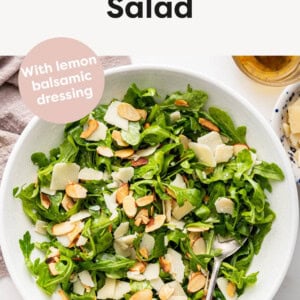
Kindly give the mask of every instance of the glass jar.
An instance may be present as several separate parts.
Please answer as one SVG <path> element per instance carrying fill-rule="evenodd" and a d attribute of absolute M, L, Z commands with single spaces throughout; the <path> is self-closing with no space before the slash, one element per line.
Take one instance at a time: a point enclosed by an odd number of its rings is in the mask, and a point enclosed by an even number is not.
<path fill-rule="evenodd" d="M 295 82 L 300 80 L 300 56 L 233 56 L 233 59 L 240 70 L 244 73 L 249 77 L 259 83 L 272 86 L 284 86 Z"/>

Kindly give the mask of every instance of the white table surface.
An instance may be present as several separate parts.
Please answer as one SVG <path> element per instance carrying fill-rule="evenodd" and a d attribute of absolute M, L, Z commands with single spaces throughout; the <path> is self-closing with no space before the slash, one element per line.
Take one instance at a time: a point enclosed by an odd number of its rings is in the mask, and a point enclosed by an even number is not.
<path fill-rule="evenodd" d="M 132 57 L 132 64 L 160 64 L 183 67 L 195 71 L 202 73 L 227 85 L 238 92 L 256 107 L 263 115 L 268 120 L 270 120 L 274 105 L 283 88 L 264 86 L 254 82 L 241 73 L 235 65 L 230 56 L 201 56 L 197 57 L 173 56 L 163 56 L 149 57 L 136 56 Z M 300 299 L 300 282 L 299 278 L 300 262 L 300 232 L 299 230 L 297 244 L 291 264 L 287 274 L 274 300 L 296 300 Z M 1 300 L 22 300 L 10 279 L 7 277 L 0 280 L 0 284 Z M 261 299 L 252 299 L 255 300 L 263 300 Z"/>

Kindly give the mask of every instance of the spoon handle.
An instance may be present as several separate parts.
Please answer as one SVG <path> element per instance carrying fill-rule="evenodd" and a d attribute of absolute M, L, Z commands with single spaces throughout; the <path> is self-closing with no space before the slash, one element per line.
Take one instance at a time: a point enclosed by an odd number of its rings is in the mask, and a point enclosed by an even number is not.
<path fill-rule="evenodd" d="M 206 300 L 212 300 L 213 293 L 215 286 L 217 278 L 218 273 L 221 265 L 222 261 L 221 259 L 216 257 L 214 260 L 214 264 L 210 280 L 208 288 L 208 291 L 206 296 Z"/>

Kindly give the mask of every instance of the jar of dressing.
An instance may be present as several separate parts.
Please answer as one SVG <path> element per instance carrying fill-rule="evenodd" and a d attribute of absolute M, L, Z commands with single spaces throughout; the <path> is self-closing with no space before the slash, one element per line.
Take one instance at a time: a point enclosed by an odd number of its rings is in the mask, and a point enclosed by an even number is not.
<path fill-rule="evenodd" d="M 285 86 L 300 80 L 300 56 L 233 56 L 233 59 L 238 67 L 244 73 L 249 77 L 259 83 L 272 86 Z"/>

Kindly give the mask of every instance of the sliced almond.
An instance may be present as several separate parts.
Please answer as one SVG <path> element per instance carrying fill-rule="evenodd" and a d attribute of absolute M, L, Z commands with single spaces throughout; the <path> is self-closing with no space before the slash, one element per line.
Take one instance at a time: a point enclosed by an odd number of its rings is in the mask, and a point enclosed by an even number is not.
<path fill-rule="evenodd" d="M 67 234 L 72 231 L 75 227 L 75 224 L 67 221 L 66 222 L 58 223 L 60 224 L 55 224 L 52 228 L 52 234 L 56 236 L 59 236 Z"/>
<path fill-rule="evenodd" d="M 245 144 L 236 144 L 234 145 L 233 146 L 233 152 L 236 157 L 238 153 L 243 150 L 248 149 L 250 148 Z"/>
<path fill-rule="evenodd" d="M 171 265 L 170 261 L 164 258 L 165 257 L 160 257 L 159 260 L 160 265 L 164 272 L 169 273 L 171 270 Z"/>
<path fill-rule="evenodd" d="M 40 197 L 42 206 L 47 209 L 49 209 L 50 205 L 51 205 L 51 201 L 49 195 L 42 193 L 40 193 Z"/>
<path fill-rule="evenodd" d="M 136 110 L 139 114 L 141 117 L 141 119 L 146 120 L 147 118 L 147 111 L 142 109 L 136 109 Z"/>
<path fill-rule="evenodd" d="M 141 218 L 142 220 L 142 224 L 147 225 L 150 221 L 151 220 L 147 217 L 146 216 L 142 216 Z"/>
<path fill-rule="evenodd" d="M 136 218 L 134 223 L 135 225 L 135 226 L 139 227 L 140 226 L 142 222 L 142 218 Z"/>
<path fill-rule="evenodd" d="M 166 193 L 173 198 L 177 197 L 176 196 L 174 192 L 170 189 L 168 188 L 166 188 Z"/>
<path fill-rule="evenodd" d="M 58 292 L 59 296 L 60 294 L 61 300 L 69 300 L 69 298 L 66 294 L 62 289 L 59 289 Z"/>
<path fill-rule="evenodd" d="M 202 289 L 205 285 L 206 281 L 206 277 L 200 272 L 196 272 L 191 275 L 187 288 L 187 291 L 190 293 L 194 293 Z"/>
<path fill-rule="evenodd" d="M 135 224 L 136 226 L 140 226 L 140 224 L 144 224 L 144 225 L 148 224 L 150 220 L 148 216 L 148 210 L 145 208 L 144 208 L 140 210 L 137 214 L 135 218 Z"/>
<path fill-rule="evenodd" d="M 220 129 L 214 124 L 210 121 L 204 118 L 199 118 L 198 123 L 199 121 L 199 124 L 203 126 L 205 128 L 211 131 L 221 132 L 220 131 Z"/>
<path fill-rule="evenodd" d="M 197 240 L 200 238 L 200 233 L 198 232 L 189 232 L 188 235 L 190 242 L 191 247 L 195 242 Z"/>
<path fill-rule="evenodd" d="M 206 252 L 206 245 L 205 240 L 201 237 L 197 239 L 193 244 L 192 248 L 193 252 L 197 255 L 205 254 Z"/>
<path fill-rule="evenodd" d="M 152 195 L 148 195 L 137 199 L 136 202 L 137 206 L 142 207 L 146 206 L 150 204 L 154 201 L 154 196 Z"/>
<path fill-rule="evenodd" d="M 186 151 L 189 147 L 188 144 L 189 146 L 190 139 L 188 139 L 185 135 L 181 134 L 180 136 L 179 134 L 179 140 L 180 142 L 183 146 Z"/>
<path fill-rule="evenodd" d="M 149 257 L 149 252 L 146 248 L 142 247 L 144 248 L 140 248 L 139 251 L 139 252 L 143 258 L 148 259 Z"/>
<path fill-rule="evenodd" d="M 141 274 L 145 272 L 146 266 L 147 264 L 144 262 L 137 262 L 128 270 L 132 272 L 137 272 Z"/>
<path fill-rule="evenodd" d="M 125 197 L 129 195 L 129 187 L 128 183 L 123 183 L 118 189 L 116 192 L 116 201 L 119 203 L 117 204 L 122 204 Z"/>
<path fill-rule="evenodd" d="M 151 221 L 146 225 L 145 232 L 152 232 L 158 229 L 163 226 L 164 222 L 165 222 L 166 216 L 164 215 L 157 215 L 153 218 L 149 220 Z"/>
<path fill-rule="evenodd" d="M 71 183 L 66 186 L 66 193 L 69 197 L 77 199 L 81 199 L 86 198 L 87 194 L 87 189 L 85 188 L 81 185 L 77 183 Z"/>
<path fill-rule="evenodd" d="M 73 230 L 67 234 L 68 237 L 70 242 L 70 246 L 74 241 L 75 240 L 77 240 L 84 227 L 84 223 L 83 223 L 79 221 L 80 222 L 74 222 L 75 226 Z"/>
<path fill-rule="evenodd" d="M 49 272 L 50 270 L 51 275 L 56 276 L 59 274 L 59 273 L 56 268 L 56 262 L 52 262 L 48 264 Z"/>
<path fill-rule="evenodd" d="M 152 300 L 153 294 L 151 290 L 149 289 L 143 289 L 145 290 L 141 290 L 132 295 L 129 299 L 130 300 Z"/>
<path fill-rule="evenodd" d="M 57 259 L 60 255 L 60 253 L 59 249 L 58 249 L 54 247 L 50 247 L 49 250 L 51 251 L 50 254 L 46 257 L 48 258 L 53 257 L 57 257 Z"/>
<path fill-rule="evenodd" d="M 132 167 L 137 167 L 142 166 L 148 164 L 148 159 L 143 157 L 140 158 L 135 161 L 134 159 L 131 163 Z"/>
<path fill-rule="evenodd" d="M 199 233 L 204 232 L 209 230 L 211 228 L 205 227 L 189 227 L 186 229 L 190 232 Z"/>
<path fill-rule="evenodd" d="M 234 297 L 236 293 L 236 286 L 233 282 L 229 281 L 226 289 L 227 293 L 229 297 Z"/>
<path fill-rule="evenodd" d="M 124 140 L 121 135 L 121 132 L 116 130 L 113 130 L 112 135 L 112 139 L 116 141 L 117 145 L 123 147 L 127 147 L 129 144 L 126 142 Z"/>
<path fill-rule="evenodd" d="M 126 158 L 127 158 L 133 155 L 134 154 L 134 150 L 130 148 L 126 148 L 128 149 L 124 149 L 115 151 L 115 156 L 123 159 Z"/>
<path fill-rule="evenodd" d="M 130 218 L 136 217 L 135 216 L 137 212 L 137 208 L 136 205 L 135 200 L 130 194 L 123 199 L 123 208 L 126 215 Z"/>
<path fill-rule="evenodd" d="M 117 111 L 119 116 L 127 120 L 132 121 L 139 121 L 141 118 L 141 116 L 137 110 L 131 105 L 127 103 L 122 103 L 118 106 Z"/>
<path fill-rule="evenodd" d="M 104 146 L 98 146 L 96 150 L 99 155 L 106 157 L 113 157 L 114 155 L 113 151 L 108 147 Z"/>
<path fill-rule="evenodd" d="M 88 125 L 87 129 L 82 132 L 80 136 L 81 138 L 85 139 L 89 137 L 97 130 L 98 126 L 99 126 L 98 121 L 94 120 L 95 119 L 91 119 L 88 121 Z"/>
<path fill-rule="evenodd" d="M 70 197 L 66 194 L 65 194 L 61 203 L 63 207 L 66 211 L 69 211 L 75 204 L 75 203 L 71 197 Z"/>
<path fill-rule="evenodd" d="M 189 107 L 189 105 L 187 101 L 182 99 L 178 99 L 176 100 L 175 101 L 175 105 L 178 106 L 185 107 Z"/>
<path fill-rule="evenodd" d="M 166 285 L 163 285 L 159 291 L 158 295 L 160 300 L 168 300 L 173 294 L 175 290 L 172 286 L 171 288 L 168 284 L 164 284 Z"/>

